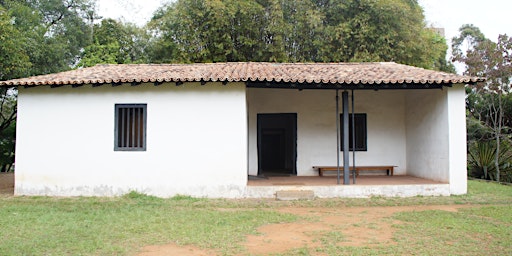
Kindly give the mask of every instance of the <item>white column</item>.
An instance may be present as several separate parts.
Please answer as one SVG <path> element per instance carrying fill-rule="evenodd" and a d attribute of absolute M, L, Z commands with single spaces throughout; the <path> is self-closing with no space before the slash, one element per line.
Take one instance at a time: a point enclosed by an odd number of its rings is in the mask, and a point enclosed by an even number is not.
<path fill-rule="evenodd" d="M 466 129 L 465 91 L 464 85 L 458 84 L 448 89 L 447 96 L 448 105 L 449 135 L 449 141 L 448 143 L 449 147 L 449 169 L 450 193 L 455 195 L 467 193 L 467 152 Z"/>

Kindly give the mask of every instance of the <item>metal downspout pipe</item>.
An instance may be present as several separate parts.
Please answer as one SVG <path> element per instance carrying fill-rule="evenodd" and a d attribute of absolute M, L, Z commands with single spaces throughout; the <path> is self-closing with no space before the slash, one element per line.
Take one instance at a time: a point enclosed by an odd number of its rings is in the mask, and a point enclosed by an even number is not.
<path fill-rule="evenodd" d="M 340 126 L 339 107 L 339 100 L 338 89 L 336 89 L 336 131 L 337 149 L 336 153 L 337 157 L 337 183 L 339 186 L 340 182 Z"/>
<path fill-rule="evenodd" d="M 349 149 L 349 111 L 348 92 L 346 91 L 342 92 L 342 102 L 343 124 L 343 134 L 341 134 L 340 129 L 339 97 L 339 91 L 340 90 L 336 89 L 336 111 L 337 149 L 337 184 L 340 184 L 340 178 L 341 174 L 340 165 L 340 155 L 341 147 L 343 147 L 343 169 L 344 185 L 349 185 L 350 181 L 349 177 L 350 173 L 349 160 L 350 162 Z M 354 97 L 352 92 L 352 111 L 354 112 Z M 354 132 L 354 114 L 353 112 L 352 119 L 352 129 Z M 343 145 L 340 146 L 340 135 L 343 136 Z M 355 146 L 355 137 L 353 131 L 352 141 Z M 353 181 L 355 185 L 355 170 L 353 170 Z M 355 152 L 354 150 L 353 155 L 354 167 L 355 165 Z"/>
<path fill-rule="evenodd" d="M 355 153 L 355 144 L 356 146 L 355 139 L 355 132 L 356 134 L 355 125 L 355 110 L 354 95 L 354 91 L 353 89 L 351 94 L 352 112 L 352 138 L 353 152 L 352 150 L 353 155 L 353 159 L 352 163 L 354 168 L 353 167 L 352 174 L 353 180 L 353 184 L 356 184 L 356 171 L 355 166 L 356 168 Z"/>
<path fill-rule="evenodd" d="M 345 186 L 350 184 L 349 174 L 350 176 L 349 165 L 349 110 L 348 106 L 349 106 L 348 96 L 348 92 L 344 91 L 342 94 L 342 98 L 343 124 L 343 158 L 344 166 L 343 170 L 344 176 L 344 182 Z"/>

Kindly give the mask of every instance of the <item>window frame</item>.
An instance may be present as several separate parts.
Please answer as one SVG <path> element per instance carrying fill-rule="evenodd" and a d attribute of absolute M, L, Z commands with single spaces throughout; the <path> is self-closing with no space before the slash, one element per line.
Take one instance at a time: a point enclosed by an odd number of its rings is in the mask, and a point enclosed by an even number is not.
<path fill-rule="evenodd" d="M 353 145 L 352 138 L 352 113 L 349 113 L 349 151 L 363 151 L 368 151 L 368 136 L 367 113 L 355 113 L 354 116 L 355 125 L 354 127 L 356 131 L 355 146 L 355 150 Z M 344 130 L 343 123 L 343 113 L 340 113 L 340 141 L 342 146 L 344 141 L 343 138 L 343 134 Z M 343 151 L 343 145 L 340 150 Z M 362 143 L 360 146 L 358 142 Z M 358 126 L 359 123 L 359 128 Z"/>
<path fill-rule="evenodd" d="M 147 142 L 146 138 L 147 130 L 147 104 L 143 103 L 131 104 L 117 104 L 116 102 L 115 106 L 114 129 L 114 151 L 146 151 L 146 146 Z M 122 122 L 119 115 L 122 115 L 121 110 L 125 110 L 132 109 L 140 109 L 143 111 L 137 113 L 142 115 L 142 131 L 136 129 L 136 137 L 128 138 L 124 137 L 123 133 L 119 134 L 122 130 L 129 130 L 129 128 L 120 127 Z M 140 119 L 140 117 L 135 117 L 131 115 L 127 117 L 127 119 L 125 125 L 129 122 L 131 127 L 135 129 L 135 123 L 134 119 Z M 134 143 L 138 145 L 129 145 L 123 146 L 122 140 L 127 144 Z M 133 141 L 137 140 L 137 143 L 131 141 L 133 138 Z"/>

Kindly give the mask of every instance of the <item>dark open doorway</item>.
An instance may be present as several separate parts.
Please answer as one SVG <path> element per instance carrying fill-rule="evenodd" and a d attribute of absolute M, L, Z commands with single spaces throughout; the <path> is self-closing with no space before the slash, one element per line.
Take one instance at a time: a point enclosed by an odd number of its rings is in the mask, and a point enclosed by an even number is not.
<path fill-rule="evenodd" d="M 284 113 L 282 114 L 258 114 L 257 118 L 258 140 L 258 174 L 270 176 L 279 175 L 296 175 L 296 153 L 297 131 L 297 113 Z"/>

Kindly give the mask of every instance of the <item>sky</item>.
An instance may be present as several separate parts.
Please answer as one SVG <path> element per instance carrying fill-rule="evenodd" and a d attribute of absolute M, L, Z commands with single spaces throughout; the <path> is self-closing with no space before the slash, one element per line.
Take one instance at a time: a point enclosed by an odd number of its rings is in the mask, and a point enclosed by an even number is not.
<path fill-rule="evenodd" d="M 146 23 L 151 19 L 153 13 L 161 6 L 172 1 L 173 0 L 97 0 L 97 7 L 99 16 L 106 18 L 112 18 L 121 20 L 125 22 L 130 22 L 142 26 Z"/>
<path fill-rule="evenodd" d="M 450 46 L 451 44 L 451 38 L 458 35 L 458 29 L 464 24 L 472 24 L 479 28 L 486 35 L 484 36 L 496 42 L 499 34 L 506 34 L 512 37 L 512 21 L 509 17 L 512 6 L 512 0 L 419 0 L 420 5 L 424 8 L 427 24 L 429 26 L 445 29 L 445 36 Z M 164 4 L 173 0 L 97 0 L 98 4 L 98 14 L 104 18 L 110 18 L 119 19 L 126 22 L 131 22 L 141 26 L 150 20 L 154 11 Z"/>
<path fill-rule="evenodd" d="M 458 29 L 464 24 L 472 24 L 479 28 L 484 33 L 486 37 L 494 41 L 497 41 L 499 34 L 506 34 L 512 37 L 512 21 L 509 17 L 512 9 L 512 1 L 508 0 L 419 0 L 419 2 L 424 8 L 427 24 L 436 27 L 441 27 L 445 28 L 446 39 L 450 39 L 458 35 Z"/>

